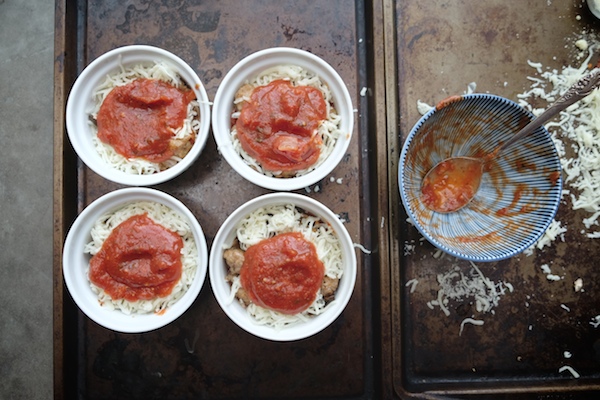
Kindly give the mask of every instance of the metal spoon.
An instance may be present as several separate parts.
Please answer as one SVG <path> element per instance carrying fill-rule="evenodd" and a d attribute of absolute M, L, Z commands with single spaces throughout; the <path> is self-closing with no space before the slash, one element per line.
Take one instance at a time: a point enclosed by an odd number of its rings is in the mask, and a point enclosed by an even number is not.
<path fill-rule="evenodd" d="M 589 74 L 583 77 L 572 86 L 554 103 L 539 116 L 531 121 L 517 133 L 486 156 L 478 158 L 461 156 L 448 158 L 442 161 L 429 170 L 423 179 L 421 187 L 421 200 L 427 208 L 437 212 L 444 213 L 457 211 L 469 203 L 475 195 L 479 187 L 483 173 L 489 168 L 490 162 L 506 149 L 522 138 L 530 134 L 549 120 L 571 105 L 590 94 L 594 89 L 600 86 L 600 68 L 596 68 Z"/>

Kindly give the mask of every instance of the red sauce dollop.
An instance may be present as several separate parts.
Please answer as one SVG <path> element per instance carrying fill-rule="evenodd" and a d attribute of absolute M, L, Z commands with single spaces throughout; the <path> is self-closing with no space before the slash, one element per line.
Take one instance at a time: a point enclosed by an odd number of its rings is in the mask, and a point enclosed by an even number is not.
<path fill-rule="evenodd" d="M 114 88 L 107 96 L 101 106 L 97 116 L 98 136 L 101 141 L 112 146 L 116 152 L 127 158 L 142 158 L 152 162 L 159 163 L 166 161 L 173 156 L 174 151 L 169 145 L 171 140 L 174 136 L 173 131 L 182 127 L 187 114 L 187 108 L 190 102 L 196 98 L 193 90 L 181 90 L 168 83 L 159 80 L 140 78 L 128 84 Z"/>
<path fill-rule="evenodd" d="M 276 80 L 267 85 L 255 88 L 251 94 L 250 101 L 243 106 L 240 116 L 236 122 L 237 133 L 242 147 L 247 153 L 258 161 L 264 169 L 271 171 L 297 171 L 308 168 L 318 160 L 322 141 L 316 132 L 320 124 L 326 117 L 326 104 L 322 94 L 318 89 L 306 86 L 292 86 L 290 82 L 282 80 Z"/>
<path fill-rule="evenodd" d="M 242 287 L 247 291 L 252 301 L 260 306 L 287 314 L 297 314 L 307 309 L 314 301 L 324 278 L 324 266 L 317 256 L 315 245 L 304 238 L 302 234 L 297 232 L 283 233 L 262 241 L 248 248 L 245 254 L 245 258 L 240 273 Z"/>
<path fill-rule="evenodd" d="M 129 301 L 148 300 L 169 295 L 181 276 L 182 272 L 181 250 L 183 246 L 183 240 L 179 235 L 156 223 L 145 214 L 139 214 L 131 217 L 114 228 L 103 244 L 99 252 L 91 258 L 89 275 L 90 281 L 102 288 L 114 299 L 124 299 Z"/>

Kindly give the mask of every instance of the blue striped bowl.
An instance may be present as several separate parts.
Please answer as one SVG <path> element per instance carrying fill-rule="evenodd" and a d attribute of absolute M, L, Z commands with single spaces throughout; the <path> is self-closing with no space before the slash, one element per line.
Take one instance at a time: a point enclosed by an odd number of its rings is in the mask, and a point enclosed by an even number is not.
<path fill-rule="evenodd" d="M 551 137 L 545 128 L 538 128 L 534 133 L 507 149 L 496 158 L 490 171 L 484 174 L 477 194 L 467 206 L 453 213 L 437 213 L 426 208 L 420 199 L 421 182 L 426 173 L 436 164 L 446 158 L 456 156 L 481 156 L 489 153 L 525 125 L 534 116 L 515 103 L 498 96 L 486 94 L 472 94 L 448 98 L 422 117 L 413 128 L 404 143 L 399 162 L 399 187 L 401 198 L 407 213 L 416 227 L 427 240 L 440 249 L 456 257 L 478 262 L 488 262 L 502 260 L 518 254 L 535 244 L 551 223 L 557 211 L 562 191 L 562 184 L 560 160 Z"/>

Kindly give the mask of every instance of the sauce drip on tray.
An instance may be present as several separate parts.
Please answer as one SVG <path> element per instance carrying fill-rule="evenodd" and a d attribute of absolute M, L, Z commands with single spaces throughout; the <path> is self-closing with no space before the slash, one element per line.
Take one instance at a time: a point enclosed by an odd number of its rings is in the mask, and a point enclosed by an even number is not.
<path fill-rule="evenodd" d="M 283 80 L 276 80 L 265 86 L 261 86 L 254 89 L 249 102 L 245 104 L 236 123 L 237 133 L 242 147 L 247 153 L 258 161 L 264 169 L 271 171 L 293 172 L 308 168 L 318 160 L 320 153 L 321 139 L 316 133 L 320 123 L 327 117 L 326 104 L 322 94 L 318 89 L 307 86 L 293 86 L 290 82 Z"/>
<path fill-rule="evenodd" d="M 101 141 L 112 146 L 116 152 L 127 158 L 143 158 L 151 162 L 160 163 L 166 161 L 174 155 L 174 149 L 170 145 L 174 135 L 174 131 L 182 127 L 187 114 L 188 104 L 197 97 L 192 90 L 181 90 L 161 80 L 141 78 L 115 88 L 104 99 L 97 116 L 98 136 Z"/>
<path fill-rule="evenodd" d="M 145 214 L 139 214 L 131 217 L 114 228 L 103 244 L 99 252 L 91 258 L 89 277 L 91 282 L 100 287 L 115 300 L 124 299 L 129 301 L 148 300 L 169 295 L 181 276 L 182 272 L 181 250 L 183 246 L 183 239 L 176 233 L 155 222 Z"/>
<path fill-rule="evenodd" d="M 313 303 L 323 280 L 324 274 L 324 265 L 318 258 L 315 246 L 312 242 L 306 240 L 302 234 L 297 232 L 283 233 L 262 241 L 248 248 L 245 254 L 245 258 L 240 273 L 241 284 L 248 293 L 252 301 L 257 305 L 287 314 L 296 314 L 305 310 Z"/>

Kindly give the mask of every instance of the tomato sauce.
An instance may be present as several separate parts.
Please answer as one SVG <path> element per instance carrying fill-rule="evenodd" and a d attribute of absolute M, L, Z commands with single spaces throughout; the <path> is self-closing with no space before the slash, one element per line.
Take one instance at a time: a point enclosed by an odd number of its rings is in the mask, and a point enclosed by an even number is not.
<path fill-rule="evenodd" d="M 421 188 L 421 199 L 427 208 L 439 212 L 451 212 L 460 208 L 469 202 L 473 197 L 478 189 L 482 171 L 481 163 L 469 161 L 465 162 L 459 158 L 457 159 L 449 159 L 440 163 L 424 178 Z"/>
<path fill-rule="evenodd" d="M 459 95 L 454 95 L 442 100 L 437 104 L 436 105 L 436 111 L 438 111 L 442 109 L 455 102 L 461 101 L 463 97 Z"/>
<path fill-rule="evenodd" d="M 299 313 L 307 309 L 314 301 L 324 278 L 324 265 L 318 258 L 315 245 L 298 232 L 280 234 L 268 239 L 263 240 L 257 244 L 249 247 L 245 253 L 244 261 L 240 273 L 240 278 L 242 286 L 247 292 L 253 302 L 259 306 L 291 315 Z"/>
<path fill-rule="evenodd" d="M 515 208 L 525 192 L 527 191 L 527 185 L 523 184 L 518 184 L 513 195 L 513 198 L 510 205 L 506 207 L 500 209 L 495 213 L 499 216 L 510 216 L 510 210 Z M 521 207 L 520 212 L 528 212 L 529 207 Z"/>
<path fill-rule="evenodd" d="M 319 126 L 327 116 L 326 105 L 322 92 L 316 88 L 305 86 L 293 86 L 290 82 L 282 80 L 276 80 L 265 86 L 258 87 L 253 90 L 249 102 L 244 105 L 236 124 L 237 133 L 242 147 L 248 154 L 259 162 L 264 169 L 271 171 L 293 172 L 305 169 L 316 163 L 320 154 L 321 138 L 316 133 Z"/>
<path fill-rule="evenodd" d="M 168 296 L 182 275 L 182 269 L 181 250 L 183 246 L 183 240 L 179 235 L 156 223 L 145 214 L 139 214 L 131 217 L 114 228 L 103 244 L 99 252 L 91 258 L 89 277 L 91 282 L 105 290 L 113 300 L 124 299 L 129 301 L 148 300 Z"/>
<path fill-rule="evenodd" d="M 498 233 L 494 232 L 489 233 L 482 236 L 458 236 L 454 239 L 460 243 L 466 243 L 491 242 L 498 243 L 503 239 Z"/>
<path fill-rule="evenodd" d="M 159 80 L 140 78 L 128 84 L 116 87 L 104 99 L 97 116 L 98 136 L 101 141 L 113 147 L 116 152 L 127 158 L 142 158 L 152 162 L 159 163 L 166 161 L 173 156 L 174 151 L 170 146 L 170 142 L 174 135 L 173 131 L 181 128 L 187 115 L 187 109 L 190 102 L 196 98 L 195 93 L 191 90 L 181 90 L 168 83 Z"/>
<path fill-rule="evenodd" d="M 556 185 L 561 176 L 561 172 L 559 171 L 555 171 L 550 173 L 549 178 L 550 181 L 553 186 Z"/>

